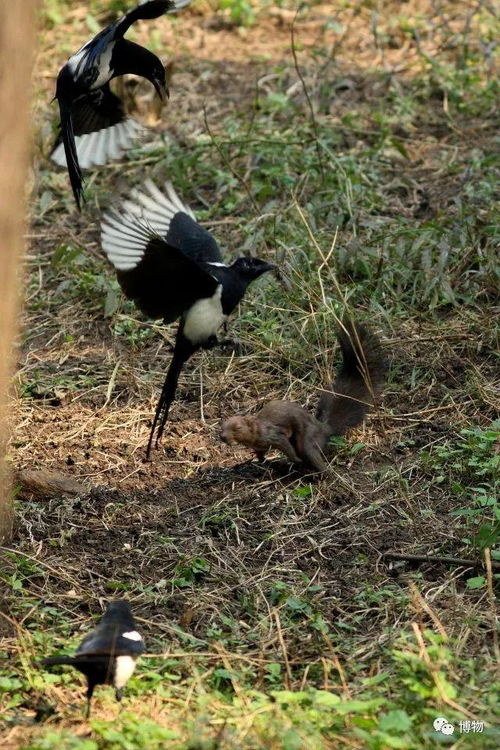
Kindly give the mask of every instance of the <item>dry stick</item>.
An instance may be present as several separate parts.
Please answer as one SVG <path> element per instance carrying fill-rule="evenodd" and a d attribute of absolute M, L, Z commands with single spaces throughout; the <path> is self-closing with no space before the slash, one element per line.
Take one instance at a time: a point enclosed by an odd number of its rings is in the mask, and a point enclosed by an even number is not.
<path fill-rule="evenodd" d="M 315 138 L 315 148 L 316 148 L 322 181 L 324 181 L 325 173 L 319 140 L 319 133 L 312 103 L 309 94 L 308 89 L 299 67 L 295 44 L 295 26 L 298 14 L 302 10 L 302 6 L 299 6 L 295 14 L 291 27 L 291 46 L 295 69 L 301 83 L 306 99 L 310 113 L 312 130 L 313 130 Z"/>
<path fill-rule="evenodd" d="M 291 690 L 292 680 L 292 675 L 285 642 L 284 640 L 278 611 L 274 608 L 273 612 L 276 622 L 278 639 L 281 647 L 285 666 L 286 673 L 285 678 L 285 685 L 287 690 Z"/>
<path fill-rule="evenodd" d="M 495 655 L 497 662 L 500 662 L 500 653 L 498 637 L 497 621 L 495 603 L 495 596 L 493 588 L 493 581 L 492 568 L 495 566 L 491 559 L 490 549 L 485 547 L 484 553 L 486 572 L 488 598 L 490 605 L 490 609 L 492 621 L 492 626 L 493 644 Z"/>
<path fill-rule="evenodd" d="M 448 639 L 448 635 L 440 620 L 425 600 L 418 588 L 411 580 L 409 584 L 411 594 L 413 601 L 413 605 L 417 611 L 418 607 L 425 611 L 435 624 L 436 628 L 446 641 Z"/>
<path fill-rule="evenodd" d="M 346 676 L 334 647 L 329 637 L 325 633 L 321 633 L 322 637 L 326 644 L 330 653 L 330 658 L 336 669 L 338 673 L 342 687 L 342 691 L 344 696 L 348 700 L 352 698 Z"/>
<path fill-rule="evenodd" d="M 460 713 L 464 714 L 473 720 L 477 720 L 477 717 L 465 708 L 447 696 L 439 674 L 430 657 L 421 632 L 416 622 L 412 622 L 412 627 L 421 650 L 422 657 L 436 686 L 438 692 L 441 699 L 444 703 Z"/>
<path fill-rule="evenodd" d="M 477 568 L 482 567 L 483 563 L 479 560 L 472 560 L 449 556 L 424 555 L 399 553 L 393 552 L 384 552 L 381 556 L 391 559 L 415 562 L 433 562 L 451 565 Z M 490 560 L 491 567 L 495 569 L 500 569 L 500 562 Z"/>

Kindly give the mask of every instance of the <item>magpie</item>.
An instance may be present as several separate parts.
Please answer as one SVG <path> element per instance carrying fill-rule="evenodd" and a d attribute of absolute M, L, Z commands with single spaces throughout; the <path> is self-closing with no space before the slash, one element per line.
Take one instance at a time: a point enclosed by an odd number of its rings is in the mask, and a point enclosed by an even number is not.
<path fill-rule="evenodd" d="M 165 183 L 165 193 L 161 192 L 149 178 L 140 189 L 131 190 L 129 199 L 107 213 L 101 223 L 101 242 L 103 251 L 115 269 L 119 283 L 126 297 L 134 301 L 137 307 L 149 318 L 161 318 L 167 324 L 180 319 L 172 358 L 157 406 L 146 451 L 147 458 L 156 432 L 156 446 L 162 435 L 183 366 L 199 348 L 210 349 L 217 344 L 217 331 L 242 299 L 249 284 L 267 271 L 278 271 L 275 265 L 254 257 L 239 257 L 230 264 L 224 263 L 220 249 L 214 237 L 196 221 L 191 209 L 182 203 L 170 182 Z"/>
<path fill-rule="evenodd" d="M 95 686 L 101 684 L 108 684 L 114 687 L 117 701 L 121 700 L 124 687 L 134 671 L 137 659 L 145 650 L 143 639 L 136 627 L 128 602 L 124 600 L 114 600 L 108 606 L 105 613 L 95 629 L 84 638 L 74 656 L 54 656 L 38 661 L 41 666 L 71 665 L 87 677 L 87 716 L 89 716 L 91 701 Z"/>
<path fill-rule="evenodd" d="M 123 38 L 131 25 L 140 19 L 154 19 L 165 13 L 174 13 L 189 4 L 190 0 L 142 0 L 135 8 L 103 29 L 72 56 L 58 74 L 55 97 L 58 101 L 60 113 L 60 124 L 59 133 L 52 150 L 51 157 L 58 165 L 67 167 L 76 204 L 80 211 L 83 192 L 83 178 L 81 169 L 96 165 L 103 165 L 110 159 L 118 158 L 129 148 L 133 141 L 145 128 L 126 114 L 122 101 L 111 91 L 109 83 L 115 77 L 130 73 L 144 77 L 152 83 L 161 100 L 168 96 L 169 92 L 164 68 L 159 58 L 145 48 Z"/>

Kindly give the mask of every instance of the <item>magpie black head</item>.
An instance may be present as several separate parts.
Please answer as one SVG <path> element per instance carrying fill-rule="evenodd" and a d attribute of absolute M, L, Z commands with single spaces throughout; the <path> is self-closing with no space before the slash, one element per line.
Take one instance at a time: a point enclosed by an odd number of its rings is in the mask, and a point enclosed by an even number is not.
<path fill-rule="evenodd" d="M 165 69 L 160 59 L 153 53 L 141 46 L 127 41 L 127 51 L 126 62 L 127 68 L 126 72 L 135 74 L 145 78 L 151 82 L 159 96 L 163 100 L 169 96 L 169 91 L 166 76 Z"/>
<path fill-rule="evenodd" d="M 121 599 L 110 602 L 102 618 L 102 621 L 116 621 L 125 623 L 130 622 L 134 623 L 129 603 L 125 600 Z"/>
<path fill-rule="evenodd" d="M 156 64 L 150 76 L 145 76 L 153 85 L 159 97 L 163 101 L 169 97 L 169 90 L 164 66 L 158 61 L 160 65 Z"/>
<path fill-rule="evenodd" d="M 238 273 L 239 276 L 249 283 L 259 277 L 264 273 L 276 270 L 276 266 L 261 259 L 252 257 L 239 257 L 232 263 L 231 268 Z"/>

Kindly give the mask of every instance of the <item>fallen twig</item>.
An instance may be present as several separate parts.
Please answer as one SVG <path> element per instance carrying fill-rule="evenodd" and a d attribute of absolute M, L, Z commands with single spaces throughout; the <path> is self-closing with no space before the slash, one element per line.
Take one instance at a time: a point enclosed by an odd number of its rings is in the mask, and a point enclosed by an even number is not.
<path fill-rule="evenodd" d="M 457 566 L 463 566 L 477 568 L 482 568 L 485 564 L 480 560 L 474 560 L 448 556 L 410 554 L 393 552 L 385 552 L 381 555 L 386 558 L 414 562 L 431 562 Z M 493 569 L 500 569 L 500 562 L 491 560 L 491 565 Z"/>

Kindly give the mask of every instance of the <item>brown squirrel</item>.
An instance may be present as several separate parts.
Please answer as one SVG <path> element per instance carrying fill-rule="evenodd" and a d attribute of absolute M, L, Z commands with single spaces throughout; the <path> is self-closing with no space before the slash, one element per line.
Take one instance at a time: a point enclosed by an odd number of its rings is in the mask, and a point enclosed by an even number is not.
<path fill-rule="evenodd" d="M 240 443 L 253 449 L 261 462 L 269 448 L 278 448 L 294 463 L 304 462 L 318 472 L 327 468 L 322 455 L 330 437 L 343 435 L 348 429 L 360 425 L 382 391 L 386 381 L 387 363 L 382 351 L 379 339 L 362 324 L 347 322 L 336 332 L 342 354 L 342 362 L 332 386 L 321 393 L 315 417 L 299 404 L 295 402 L 276 400 L 269 401 L 257 414 L 250 416 L 234 416 L 225 420 L 222 427 L 221 439 L 228 444 Z"/>

